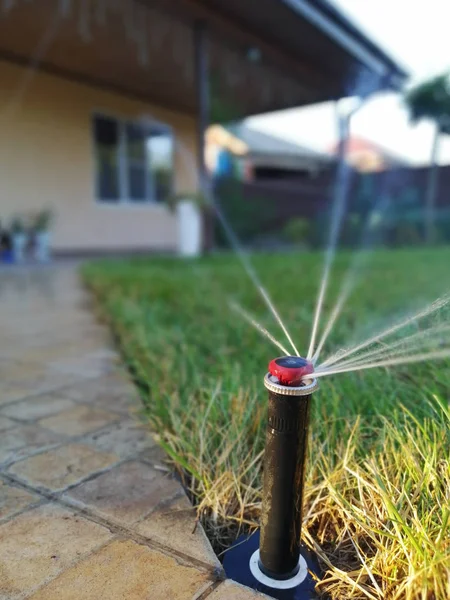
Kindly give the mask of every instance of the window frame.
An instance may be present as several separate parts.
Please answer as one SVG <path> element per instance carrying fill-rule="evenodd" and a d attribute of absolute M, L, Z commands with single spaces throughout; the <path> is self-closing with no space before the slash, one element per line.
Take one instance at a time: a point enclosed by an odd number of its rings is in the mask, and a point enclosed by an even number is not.
<path fill-rule="evenodd" d="M 152 174 L 152 168 L 150 148 L 145 144 L 145 176 L 146 197 L 141 200 L 132 199 L 129 192 L 130 187 L 128 170 L 130 165 L 127 153 L 127 142 L 126 129 L 127 125 L 141 126 L 142 122 L 139 118 L 132 118 L 124 116 L 118 116 L 107 111 L 96 110 L 91 113 L 90 122 L 90 133 L 92 149 L 94 171 L 93 175 L 94 199 L 96 205 L 108 207 L 133 207 L 164 206 L 167 202 L 156 199 L 155 184 Z M 98 182 L 98 157 L 96 140 L 93 134 L 95 122 L 98 117 L 113 120 L 118 126 L 118 165 L 117 169 L 119 194 L 119 199 L 101 197 Z M 170 135 L 174 143 L 175 138 L 173 127 L 164 122 L 152 119 L 148 130 L 158 130 Z M 175 186 L 175 152 L 173 143 L 171 151 L 172 174 L 170 188 L 172 193 Z"/>

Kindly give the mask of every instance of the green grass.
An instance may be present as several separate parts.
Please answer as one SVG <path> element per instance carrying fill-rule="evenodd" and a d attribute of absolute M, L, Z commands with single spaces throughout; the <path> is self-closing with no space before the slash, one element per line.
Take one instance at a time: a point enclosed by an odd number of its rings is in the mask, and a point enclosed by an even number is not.
<path fill-rule="evenodd" d="M 268 361 L 280 352 L 229 309 L 229 299 L 236 299 L 282 341 L 282 335 L 235 257 L 226 255 L 189 262 L 168 259 L 98 262 L 85 266 L 84 276 L 97 297 L 100 312 L 112 326 L 126 362 L 141 390 L 146 416 L 191 491 L 201 519 L 219 554 L 240 531 L 258 524 L 261 496 L 261 459 L 264 446 L 266 395 L 262 382 Z M 318 589 L 331 599 L 440 600 L 450 598 L 450 361 L 445 360 L 324 377 L 313 399 L 312 426 L 306 481 L 304 540 L 320 554 L 326 574 Z M 324 357 L 341 347 L 362 339 L 448 291 L 450 253 L 449 249 L 377 252 L 364 270 L 325 349 Z M 257 255 L 252 261 L 275 302 L 301 352 L 306 352 L 322 263 L 319 254 Z M 337 259 L 324 312 L 329 314 L 351 255 L 341 254 Z M 421 326 L 443 323 L 449 316 L 441 313 Z"/>

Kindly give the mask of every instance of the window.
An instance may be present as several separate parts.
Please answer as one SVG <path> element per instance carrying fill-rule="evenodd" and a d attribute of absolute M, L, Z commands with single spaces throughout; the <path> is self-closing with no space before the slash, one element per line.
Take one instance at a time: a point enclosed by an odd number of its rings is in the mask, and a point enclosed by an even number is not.
<path fill-rule="evenodd" d="M 170 128 L 163 125 L 148 125 L 137 122 L 123 121 L 105 116 L 96 115 L 93 119 L 93 132 L 96 161 L 96 196 L 99 201 L 107 203 L 132 203 L 165 202 L 172 192 L 173 172 L 173 136 Z"/>
<path fill-rule="evenodd" d="M 119 201 L 120 197 L 119 172 L 119 127 L 117 122 L 112 119 L 106 118 L 96 118 L 94 122 L 94 132 L 96 148 L 97 162 L 97 197 L 101 199 L 108 199 L 112 201 Z"/>

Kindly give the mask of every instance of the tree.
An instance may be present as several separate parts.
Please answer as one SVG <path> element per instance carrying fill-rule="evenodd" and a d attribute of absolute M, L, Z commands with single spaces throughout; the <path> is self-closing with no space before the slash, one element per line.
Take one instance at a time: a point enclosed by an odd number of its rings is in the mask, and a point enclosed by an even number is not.
<path fill-rule="evenodd" d="M 430 168 L 425 200 L 425 239 L 430 244 L 435 238 L 435 208 L 438 186 L 438 165 L 437 160 L 439 148 L 440 134 L 450 134 L 450 77 L 448 72 L 426 81 L 410 90 L 405 97 L 412 121 L 416 122 L 424 118 L 432 119 L 435 124 L 435 133 L 432 147 Z"/>

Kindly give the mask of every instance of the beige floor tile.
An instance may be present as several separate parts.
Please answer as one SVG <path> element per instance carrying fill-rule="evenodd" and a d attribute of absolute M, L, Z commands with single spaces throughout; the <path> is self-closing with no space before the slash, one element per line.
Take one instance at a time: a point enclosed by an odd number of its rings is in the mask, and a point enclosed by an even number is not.
<path fill-rule="evenodd" d="M 0 383 L 0 405 L 46 393 L 50 393 L 58 390 L 64 386 L 69 386 L 74 384 L 80 380 L 80 376 L 69 373 L 54 372 L 49 374 L 47 370 L 45 375 L 39 376 L 33 379 L 27 380 L 19 378 L 16 383 L 4 382 Z"/>
<path fill-rule="evenodd" d="M 23 401 L 17 402 L 3 408 L 0 412 L 4 415 L 25 421 L 29 421 L 46 417 L 73 407 L 74 402 L 57 394 L 45 394 L 41 396 L 37 396 Z"/>
<path fill-rule="evenodd" d="M 152 438 L 150 431 L 139 423 L 131 419 L 126 419 L 117 423 L 88 435 L 83 438 L 83 442 L 96 447 L 97 449 L 108 452 L 113 452 L 124 459 L 133 457 L 142 452 L 155 446 L 155 442 Z"/>
<path fill-rule="evenodd" d="M 102 408 L 107 409 L 126 415 L 131 415 L 132 416 L 137 413 L 142 409 L 142 404 L 138 399 L 133 390 L 128 390 L 127 392 L 121 394 L 117 392 L 111 393 L 113 394 L 107 393 L 98 394 L 96 398 L 93 402 L 98 406 Z"/>
<path fill-rule="evenodd" d="M 110 375 L 84 382 L 79 383 L 64 390 L 67 397 L 80 402 L 88 403 L 92 403 L 105 409 L 109 409 L 127 414 L 131 410 L 139 409 L 141 406 L 137 398 L 137 393 L 134 387 L 126 378 L 121 375 L 115 374 Z"/>
<path fill-rule="evenodd" d="M 79 444 L 70 444 L 30 458 L 14 464 L 8 471 L 31 485 L 45 488 L 55 491 L 64 489 L 97 472 L 101 471 L 117 462 L 119 458 L 115 455 L 99 452 L 90 447 Z"/>
<path fill-rule="evenodd" d="M 240 585 L 230 580 L 226 580 L 219 586 L 208 596 L 208 600 L 261 600 L 265 599 L 269 600 L 269 597 L 261 593 L 252 590 L 246 587 Z"/>
<path fill-rule="evenodd" d="M 57 445 L 67 438 L 42 428 L 37 425 L 22 425 L 5 431 L 0 436 L 0 463 L 7 463 L 19 460 L 36 452 Z"/>
<path fill-rule="evenodd" d="M 13 361 L 15 362 L 4 363 L 0 365 L 0 379 L 4 382 L 10 384 L 27 382 L 35 380 L 38 377 L 45 375 L 46 369 L 40 364 L 35 362 L 31 362 Z"/>
<path fill-rule="evenodd" d="M 167 463 L 167 455 L 164 451 L 159 445 L 155 443 L 155 445 L 145 450 L 141 454 L 139 458 L 143 461 L 149 464 L 154 467 L 161 469 L 167 469 L 172 470 Z"/>
<path fill-rule="evenodd" d="M 111 351 L 106 356 L 106 352 L 102 354 L 99 351 L 95 352 L 86 352 L 83 356 L 74 358 L 66 358 L 53 361 L 47 363 L 48 367 L 62 372 L 79 374 L 82 377 L 98 377 L 106 374 L 112 371 L 117 363 L 117 355 Z"/>
<path fill-rule="evenodd" d="M 54 432 L 71 436 L 77 436 L 89 433 L 114 422 L 120 418 L 117 414 L 105 411 L 101 409 L 77 405 L 77 406 L 53 416 L 42 419 L 38 422 L 41 426 Z"/>
<path fill-rule="evenodd" d="M 46 364 L 63 359 L 67 360 L 81 358 L 87 353 L 95 351 L 99 346 L 99 341 L 90 341 L 85 338 L 75 343 L 73 337 L 67 341 L 62 342 L 58 340 L 51 341 L 46 335 L 45 343 L 39 347 L 22 347 L 15 349 L 11 352 L 11 356 L 16 356 L 30 362 L 38 362 L 42 364 Z M 61 323 L 61 327 L 64 328 L 64 333 L 70 335 L 68 328 L 68 320 Z"/>
<path fill-rule="evenodd" d="M 18 423 L 12 420 L 0 415 L 0 432 L 2 432 L 8 429 L 19 426 L 18 425 Z"/>
<path fill-rule="evenodd" d="M 160 503 L 169 500 L 182 491 L 180 484 L 170 477 L 152 468 L 148 465 L 133 461 L 119 466 L 96 478 L 78 486 L 66 493 L 64 497 L 88 507 L 102 516 L 127 525 L 131 525 L 146 515 Z"/>
<path fill-rule="evenodd" d="M 13 402 L 20 400 L 29 396 L 29 389 L 17 386 L 0 381 L 0 406 Z"/>
<path fill-rule="evenodd" d="M 26 597 L 41 585 L 51 580 L 75 561 L 83 557 L 106 542 L 112 536 L 108 530 L 69 511 L 53 505 L 47 505 L 26 512 L 0 526 L 0 600 L 11 600 Z"/>
<path fill-rule="evenodd" d="M 27 491 L 9 484 L 0 480 L 0 519 L 5 519 L 22 510 L 27 506 L 36 502 L 39 502 L 41 498 L 38 495 L 27 492 Z"/>
<path fill-rule="evenodd" d="M 210 566 L 219 567 L 220 564 L 201 526 L 196 526 L 196 511 L 184 494 L 152 512 L 148 517 L 136 526 L 136 531 L 142 535 L 148 538 L 182 553 L 186 553 Z"/>
<path fill-rule="evenodd" d="M 209 583 L 206 575 L 192 567 L 182 566 L 173 559 L 149 548 L 129 540 L 113 542 L 90 557 L 64 573 L 47 586 L 31 596 L 30 600 L 173 600 L 192 600 L 195 594 L 206 587 Z"/>

